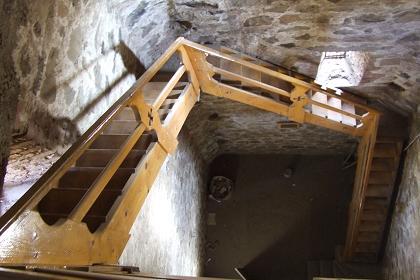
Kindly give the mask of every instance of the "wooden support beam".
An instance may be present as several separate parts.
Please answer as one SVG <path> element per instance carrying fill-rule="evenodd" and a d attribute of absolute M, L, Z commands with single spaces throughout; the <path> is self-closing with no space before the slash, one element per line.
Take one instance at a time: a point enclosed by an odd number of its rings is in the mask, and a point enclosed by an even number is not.
<path fill-rule="evenodd" d="M 305 119 L 305 113 L 304 106 L 308 103 L 308 99 L 305 93 L 309 90 L 305 87 L 300 86 L 295 84 L 295 88 L 292 90 L 291 97 L 290 97 L 292 101 L 293 102 L 289 108 L 288 117 L 291 120 L 299 123 L 303 123 Z"/>
<path fill-rule="evenodd" d="M 167 117 L 163 125 L 166 130 L 172 135 L 178 135 L 189 113 L 198 99 L 192 84 L 189 84 L 179 98 L 172 109 L 170 113 Z"/>
<path fill-rule="evenodd" d="M 176 136 L 171 134 L 168 130 L 163 127 L 159 115 L 159 110 L 154 107 L 147 104 L 144 99 L 142 94 L 139 94 L 133 97 L 132 104 L 139 112 L 142 123 L 146 126 L 147 130 L 155 130 L 157 136 L 160 143 L 164 148 L 167 153 L 173 153 L 177 147 L 178 141 L 176 140 Z M 165 98 L 157 103 L 154 104 L 158 106 L 158 103 L 165 103 Z M 161 91 L 165 94 L 165 89 Z"/>
<path fill-rule="evenodd" d="M 183 62 L 187 69 L 188 73 L 189 73 L 191 82 L 194 88 L 194 90 L 197 96 L 199 95 L 200 91 L 200 85 L 196 74 L 193 66 L 190 59 L 188 54 L 184 46 L 180 46 L 179 50 L 181 54 L 181 58 Z"/>

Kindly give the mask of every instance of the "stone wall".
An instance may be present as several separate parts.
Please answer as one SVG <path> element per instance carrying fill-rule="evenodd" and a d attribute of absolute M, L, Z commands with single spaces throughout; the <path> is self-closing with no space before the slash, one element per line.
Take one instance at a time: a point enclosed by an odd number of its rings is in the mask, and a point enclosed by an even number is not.
<path fill-rule="evenodd" d="M 420 141 L 418 138 L 409 149 L 405 161 L 403 173 L 392 221 L 385 255 L 385 279 L 394 280 L 400 279 L 403 280 L 416 280 L 420 274 L 420 179 Z M 411 135 L 411 140 L 420 133 L 420 111 L 414 118 Z"/>
<path fill-rule="evenodd" d="M 309 124 L 305 124 L 297 128 L 280 128 L 279 123 L 287 120 L 285 117 L 230 100 L 202 93 L 200 102 L 194 108 L 186 122 L 186 127 L 193 138 L 203 158 L 208 161 L 220 154 L 226 153 L 243 154 L 294 154 L 317 155 L 348 154 L 353 151 L 358 139 L 354 137 Z"/>
<path fill-rule="evenodd" d="M 136 79 L 126 69 L 126 61 L 135 60 L 135 56 L 130 57 L 127 48 L 121 37 L 121 28 L 115 13 L 108 4 L 91 1 L 16 1 L 16 6 L 26 10 L 25 15 L 16 31 L 16 41 L 5 47 L 12 48 L 13 65 L 7 65 L 14 68 L 20 84 L 20 92 L 15 130 L 27 131 L 30 136 L 51 146 L 70 144 L 93 123 Z"/>
<path fill-rule="evenodd" d="M 172 275 L 197 276 L 201 274 L 203 261 L 204 220 L 205 186 L 205 173 L 204 164 L 192 147 L 188 134 L 182 131 L 179 138 L 179 145 L 175 153 L 167 158 L 131 230 L 131 237 L 120 259 L 120 264 L 138 266 L 141 272 L 162 275 Z"/>
<path fill-rule="evenodd" d="M 420 36 L 420 10 L 418 0 L 300 0 L 296 1 L 276 0 L 237 0 L 231 1 L 209 0 L 196 1 L 186 0 L 173 0 L 174 4 L 171 15 L 175 23 L 180 23 L 184 28 L 182 35 L 197 42 L 218 44 L 235 49 L 241 52 L 292 68 L 309 75 L 315 77 L 322 51 L 364 51 L 370 58 L 362 83 L 351 90 L 374 99 L 379 99 L 391 108 L 403 112 L 413 112 L 420 101 L 418 93 L 420 82 L 418 75 L 420 68 L 420 52 L 419 48 Z"/>

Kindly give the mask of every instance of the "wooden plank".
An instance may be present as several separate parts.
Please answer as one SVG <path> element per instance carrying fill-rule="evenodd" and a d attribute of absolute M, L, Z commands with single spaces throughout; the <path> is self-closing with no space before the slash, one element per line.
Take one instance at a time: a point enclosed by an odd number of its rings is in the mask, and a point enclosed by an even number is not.
<path fill-rule="evenodd" d="M 168 130 L 170 134 L 176 137 L 179 133 L 189 113 L 198 99 L 197 95 L 195 94 L 193 85 L 189 84 L 186 88 L 185 92 L 181 95 L 169 114 L 165 120 L 163 127 Z"/>
<path fill-rule="evenodd" d="M 193 66 L 186 50 L 184 46 L 180 46 L 179 51 L 180 51 L 182 60 L 187 69 L 190 76 L 191 82 L 197 95 L 200 93 L 200 85 L 196 74 Z"/>
<path fill-rule="evenodd" d="M 184 73 L 185 73 L 186 69 L 185 65 L 180 66 L 178 69 L 170 80 L 165 86 L 159 94 L 152 106 L 155 110 L 158 110 L 174 88 L 177 83 Z"/>

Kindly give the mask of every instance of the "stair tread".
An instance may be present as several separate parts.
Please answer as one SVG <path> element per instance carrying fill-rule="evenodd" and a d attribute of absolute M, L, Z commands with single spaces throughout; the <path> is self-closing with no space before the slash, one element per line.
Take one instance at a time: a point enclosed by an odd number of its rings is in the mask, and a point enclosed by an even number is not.
<path fill-rule="evenodd" d="M 397 156 L 396 149 L 396 145 L 393 143 L 377 143 L 374 148 L 373 158 L 394 158 Z"/>
<path fill-rule="evenodd" d="M 381 197 L 388 198 L 392 193 L 392 191 L 393 189 L 391 184 L 387 185 L 368 185 L 365 193 L 367 197 Z"/>
<path fill-rule="evenodd" d="M 81 200 L 86 193 L 88 189 L 78 188 L 55 188 L 50 190 L 38 204 L 37 210 L 46 223 L 51 225 L 55 223 L 58 219 L 67 217 Z M 121 194 L 122 190 L 110 190 L 104 189 L 100 194 L 88 212 L 86 216 L 106 216 L 114 203 Z M 102 222 L 100 221 L 94 221 L 84 218 L 83 221 L 87 223 L 88 227 L 91 231 L 99 227 Z"/>
<path fill-rule="evenodd" d="M 376 263 L 377 261 L 377 253 L 375 252 L 359 252 L 355 253 L 353 258 L 352 260 L 356 262 L 372 263 Z"/>
<path fill-rule="evenodd" d="M 358 234 L 357 241 L 364 242 L 372 242 L 379 241 L 381 238 L 381 234 L 378 232 L 359 232 Z"/>
<path fill-rule="evenodd" d="M 60 178 L 58 186 L 59 188 L 84 187 L 88 188 L 94 181 L 104 169 L 103 167 L 72 167 Z M 124 186 L 129 177 L 135 172 L 135 168 L 118 168 L 114 175 L 111 179 L 105 188 L 112 188 Z"/>
<path fill-rule="evenodd" d="M 362 220 L 359 225 L 359 231 L 362 232 L 382 232 L 383 229 L 384 221 L 364 221 Z"/>
<path fill-rule="evenodd" d="M 126 107 L 122 109 L 121 110 L 113 119 L 114 120 L 137 120 L 137 116 L 138 117 L 132 107 Z"/>
<path fill-rule="evenodd" d="M 393 184 L 394 177 L 392 173 L 393 172 L 379 171 L 371 171 L 369 175 L 369 183 L 367 184 L 373 185 L 377 185 L 377 184 L 381 185 L 388 184 Z"/>
<path fill-rule="evenodd" d="M 117 153 L 120 149 L 87 149 L 79 158 L 76 162 L 76 166 L 83 167 L 105 167 L 113 158 Z M 131 150 L 120 166 L 123 167 L 128 167 L 135 168 L 140 160 L 145 154 L 147 150 Z"/>
<path fill-rule="evenodd" d="M 371 171 L 393 171 L 395 167 L 394 166 L 394 161 L 393 159 L 381 158 L 374 158 L 372 162 L 371 169 Z"/>
<path fill-rule="evenodd" d="M 120 134 L 124 135 L 131 134 L 140 123 L 139 121 L 135 120 L 112 120 L 103 131 L 102 134 L 114 134 L 112 135 Z"/>
<path fill-rule="evenodd" d="M 119 149 L 128 138 L 130 134 L 101 134 L 103 135 L 99 135 L 91 145 L 88 149 Z M 140 138 L 136 143 L 132 149 L 143 150 L 147 149 L 147 146 L 152 142 L 153 138 L 152 134 L 142 134 Z"/>
<path fill-rule="evenodd" d="M 379 250 L 380 242 L 358 242 L 356 243 L 355 252 L 366 253 L 374 253 L 378 251 Z"/>

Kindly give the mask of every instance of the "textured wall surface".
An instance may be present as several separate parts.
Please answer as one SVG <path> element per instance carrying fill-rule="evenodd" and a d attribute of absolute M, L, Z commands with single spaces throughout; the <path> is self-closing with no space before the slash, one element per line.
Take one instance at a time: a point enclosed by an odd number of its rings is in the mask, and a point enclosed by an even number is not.
<path fill-rule="evenodd" d="M 217 43 L 257 57 L 292 68 L 314 77 L 323 51 L 359 51 L 366 52 L 370 59 L 362 84 L 355 90 L 368 96 L 385 102 L 389 107 L 404 111 L 414 111 L 415 107 L 414 103 L 420 103 L 418 92 L 420 85 L 419 73 L 420 69 L 420 9 L 418 0 L 310 0 L 289 1 L 283 0 L 237 0 L 231 1 L 209 0 L 198 1 L 182 0 L 174 0 L 174 8 L 170 11 L 175 22 L 184 27 L 183 35 L 197 42 Z"/>
<path fill-rule="evenodd" d="M 150 66 L 167 48 L 177 37 L 179 26 L 172 24 L 172 20 L 168 11 L 171 9 L 171 1 L 141 0 L 114 0 L 114 7 L 118 14 L 122 25 L 122 36 L 129 47 L 135 54 L 146 68 Z"/>
<path fill-rule="evenodd" d="M 197 276 L 201 274 L 202 267 L 204 228 L 203 222 L 205 195 L 205 176 L 203 163 L 191 146 L 189 137 L 181 131 L 178 150 L 166 160 L 153 186 L 131 231 L 131 237 L 120 259 L 120 264 L 138 266 L 142 272 L 169 275 Z"/>
<path fill-rule="evenodd" d="M 297 128 L 280 129 L 278 123 L 287 119 L 279 115 L 254 108 L 250 106 L 226 99 L 202 93 L 200 102 L 195 107 L 187 120 L 186 125 L 204 159 L 210 160 L 218 154 L 228 153 L 247 154 L 269 154 L 274 153 L 297 154 L 345 154 L 351 152 L 356 143 L 356 139 L 350 136 L 319 127 L 307 124 Z"/>
<path fill-rule="evenodd" d="M 128 73 L 124 64 L 126 58 L 125 46 L 121 39 L 119 23 L 116 18 L 115 11 L 108 5 L 94 1 L 16 1 L 14 5 L 25 10 L 25 17 L 21 19 L 20 26 L 16 31 L 16 41 L 8 43 L 12 51 L 13 65 L 6 65 L 14 69 L 20 84 L 20 92 L 17 118 L 15 128 L 19 130 L 28 130 L 28 134 L 40 142 L 44 142 L 51 146 L 67 144 L 72 142 L 92 124 L 134 81 L 134 76 Z"/>
<path fill-rule="evenodd" d="M 15 119 L 18 96 L 20 88 L 15 69 L 11 66 L 14 64 L 11 52 L 13 45 L 16 40 L 17 36 L 16 30 L 23 24 L 22 21 L 25 21 L 26 15 L 26 10 L 21 7 L 17 7 L 10 2 L 12 1 L 0 1 L 0 56 L 1 60 L 0 73 L 0 186 L 2 186 L 6 170 L 7 161 L 9 153 L 9 145 L 11 141 L 12 125 Z"/>
<path fill-rule="evenodd" d="M 410 148 L 407 153 L 404 169 L 391 226 L 389 237 L 387 244 L 385 259 L 385 279 L 393 280 L 396 279 L 413 280 L 418 279 L 420 272 L 420 140 L 418 139 Z M 420 111 L 414 120 L 411 136 L 411 139 L 420 133 Z"/>

